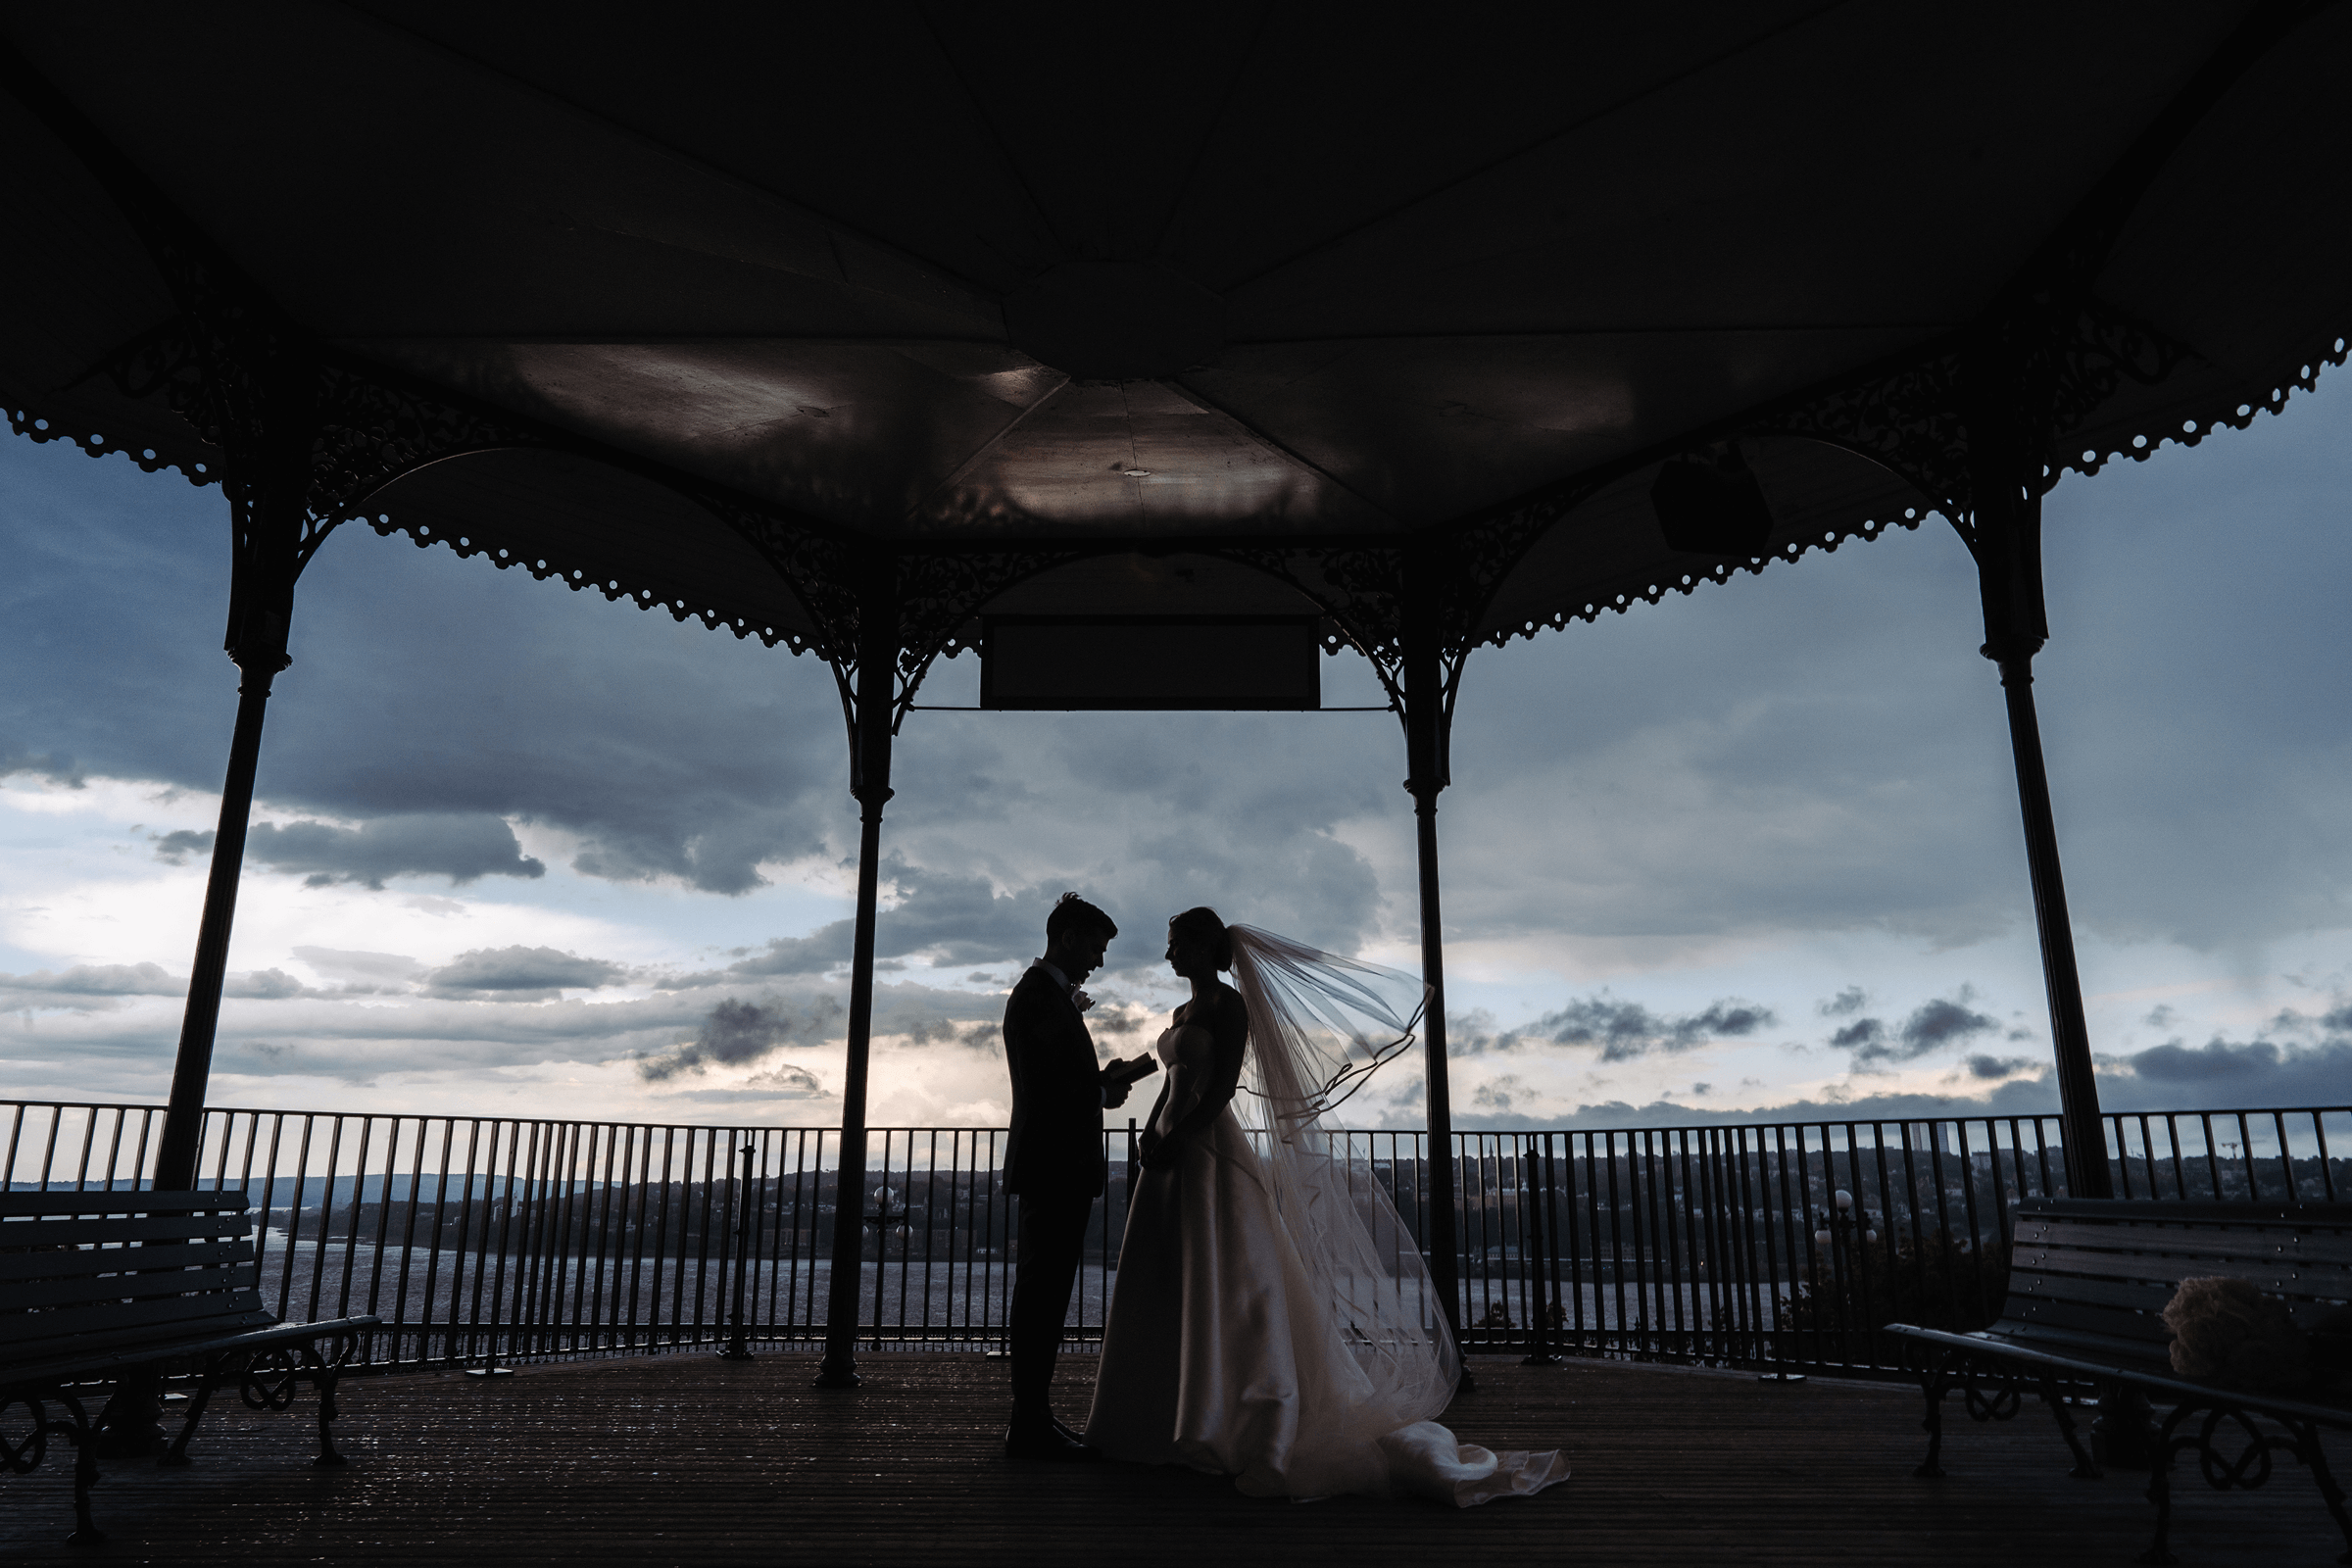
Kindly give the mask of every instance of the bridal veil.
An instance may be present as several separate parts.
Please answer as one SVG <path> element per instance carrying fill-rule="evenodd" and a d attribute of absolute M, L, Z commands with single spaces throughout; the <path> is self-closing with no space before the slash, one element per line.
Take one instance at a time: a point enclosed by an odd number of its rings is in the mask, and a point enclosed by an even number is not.
<path fill-rule="evenodd" d="M 1348 1383 L 1348 1424 L 1366 1442 L 1434 1416 L 1447 1406 L 1458 1381 L 1459 1356 L 1419 1242 L 1403 1222 L 1380 1167 L 1323 1120 L 1378 1067 L 1412 1043 L 1427 1000 L 1419 978 L 1330 955 L 1256 928 L 1232 925 L 1233 982 L 1249 1011 L 1250 1051 L 1235 1110 L 1260 1155 L 1273 1206 L 1316 1298 L 1325 1303 L 1348 1355 L 1339 1374 Z"/>

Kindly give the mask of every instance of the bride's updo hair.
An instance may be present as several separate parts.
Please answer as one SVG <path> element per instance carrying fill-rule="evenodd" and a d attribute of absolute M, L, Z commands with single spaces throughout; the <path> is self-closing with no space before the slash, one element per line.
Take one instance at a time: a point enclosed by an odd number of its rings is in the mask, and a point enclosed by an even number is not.
<path fill-rule="evenodd" d="M 1213 909 L 1207 906 L 1197 906 L 1172 917 L 1169 924 L 1172 933 L 1199 947 L 1209 956 L 1216 969 L 1220 971 L 1230 970 L 1233 963 L 1232 943 L 1225 924 Z"/>

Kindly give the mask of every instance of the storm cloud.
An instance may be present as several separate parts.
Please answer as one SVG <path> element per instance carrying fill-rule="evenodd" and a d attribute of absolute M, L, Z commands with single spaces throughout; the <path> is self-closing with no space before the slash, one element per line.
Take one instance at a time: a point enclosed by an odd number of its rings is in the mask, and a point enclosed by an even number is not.
<path fill-rule="evenodd" d="M 79 965 L 59 972 L 42 971 L 21 975 L 0 975 L 0 987 L 16 993 L 75 996 L 171 995 L 184 992 L 186 980 L 172 976 L 153 961 L 134 964 Z"/>
<path fill-rule="evenodd" d="M 187 983 L 152 961 L 132 964 L 78 965 L 62 970 L 0 975 L 0 1009 L 64 1008 L 83 1011 L 121 1006 L 122 999 L 149 996 L 184 996 Z"/>
<path fill-rule="evenodd" d="M 523 855 L 512 827 L 502 818 L 483 814 L 415 813 L 378 817 L 348 829 L 314 820 L 299 820 L 282 825 L 263 821 L 251 827 L 245 856 L 250 862 L 304 876 L 313 887 L 347 881 L 381 890 L 386 878 L 404 875 L 444 876 L 460 887 L 487 875 L 538 878 L 546 873 L 543 862 Z"/>
<path fill-rule="evenodd" d="M 1888 1063 L 1914 1060 L 2001 1028 L 1999 1020 L 1966 1005 L 1974 994 L 1964 986 L 1956 999 L 1935 999 L 1919 1006 L 1897 1027 L 1876 1017 L 1863 1017 L 1835 1031 L 1828 1042 L 1833 1048 L 1853 1051 L 1853 1064 L 1859 1069 Z"/>
<path fill-rule="evenodd" d="M 59 786 L 74 789 L 86 788 L 86 778 L 70 756 L 58 753 L 35 755 L 12 747 L 0 740 L 0 778 L 27 773 Z"/>
<path fill-rule="evenodd" d="M 2275 1076 L 2289 1054 L 2278 1045 L 2261 1038 L 2239 1044 L 2215 1037 L 2200 1048 L 2189 1048 L 2177 1040 L 2133 1054 L 2126 1059 L 2133 1074 L 2152 1083 L 2201 1084 L 2224 1080 L 2251 1083 Z"/>
<path fill-rule="evenodd" d="M 1476 1019 L 1464 1019 L 1463 1039 L 1475 1050 L 1504 1049 L 1523 1042 L 1538 1041 L 1578 1048 L 1597 1048 L 1602 1062 L 1623 1062 L 1657 1054 L 1678 1054 L 1720 1040 L 1749 1038 L 1778 1021 L 1770 1008 L 1734 999 L 1719 1000 L 1696 1013 L 1660 1014 L 1638 1003 L 1623 1001 L 1605 993 L 1572 1002 L 1523 1026 L 1496 1034 L 1485 1033 Z"/>
<path fill-rule="evenodd" d="M 552 1000 L 567 989 L 596 989 L 615 984 L 626 975 L 621 965 L 542 947 L 512 946 L 496 950 L 475 950 L 463 953 L 452 962 L 424 976 L 426 994 L 449 999 L 519 1002 Z"/>
<path fill-rule="evenodd" d="M 2219 1035 L 2194 1048 L 2177 1039 L 2127 1055 L 2101 1072 L 2119 1078 L 2118 1090 L 2102 1093 L 2108 1108 L 2162 1108 L 2176 1106 L 2235 1106 L 2344 1105 L 2352 1097 L 2352 1042 L 2338 1035 L 2310 1044 L 2257 1038 L 2238 1042 Z"/>
<path fill-rule="evenodd" d="M 790 1004 L 773 999 L 755 1002 L 733 999 L 721 1001 L 709 1010 L 693 1040 L 638 1060 L 637 1073 L 647 1082 L 661 1083 L 683 1075 L 707 1073 L 713 1066 L 738 1066 L 754 1062 L 790 1044 L 821 1041 L 846 1012 L 831 996 L 819 996 L 806 1003 Z"/>
<path fill-rule="evenodd" d="M 1987 1081 L 1998 1081 L 2034 1070 L 2038 1064 L 2033 1057 L 1997 1057 L 1984 1053 L 1967 1056 L 1963 1065 L 1970 1078 Z"/>

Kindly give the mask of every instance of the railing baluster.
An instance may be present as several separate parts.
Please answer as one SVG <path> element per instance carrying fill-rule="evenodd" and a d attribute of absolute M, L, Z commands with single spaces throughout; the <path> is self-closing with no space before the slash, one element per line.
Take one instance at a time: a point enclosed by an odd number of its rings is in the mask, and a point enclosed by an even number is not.
<path fill-rule="evenodd" d="M 124 1107 L 115 1107 L 101 1191 L 111 1192 L 115 1189 L 124 1122 Z M 94 1125 L 97 1118 L 97 1111 L 93 1108 L 92 1119 Z"/>
<path fill-rule="evenodd" d="M 19 1185 L 18 1160 L 23 1129 L 30 1105 L 20 1102 L 13 1110 L 5 1163 L 0 1165 L 0 1190 L 13 1190 Z"/>
<path fill-rule="evenodd" d="M 74 1191 L 86 1191 L 88 1184 L 88 1173 L 93 1152 L 99 1118 L 98 1107 L 75 1107 L 82 1110 L 83 1136 L 74 1184 Z"/>
<path fill-rule="evenodd" d="M 2326 1112 L 2315 1108 L 2310 1113 L 2326 1200 L 2331 1202 L 2338 1200 L 2325 1132 L 2324 1119 Z"/>

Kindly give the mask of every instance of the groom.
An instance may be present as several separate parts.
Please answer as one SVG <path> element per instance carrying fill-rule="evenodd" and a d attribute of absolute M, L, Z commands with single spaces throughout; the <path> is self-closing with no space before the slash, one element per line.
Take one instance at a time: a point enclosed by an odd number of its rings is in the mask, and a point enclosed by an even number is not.
<path fill-rule="evenodd" d="M 1123 1102 L 1128 1086 L 1103 1080 L 1076 995 L 1079 984 L 1100 965 L 1117 928 L 1106 914 L 1072 892 L 1064 894 L 1048 916 L 1046 956 L 1028 969 L 1008 999 L 1003 1032 L 1012 1090 L 1011 1119 L 1004 1169 L 1004 1189 L 1019 1199 L 1016 1278 L 1008 1315 L 1013 1411 L 1004 1442 L 1008 1458 L 1082 1461 L 1101 1457 L 1077 1434 L 1054 1419 L 1050 1404 L 1051 1386 L 1093 1201 L 1104 1189 L 1105 1171 L 1101 1111 Z"/>

